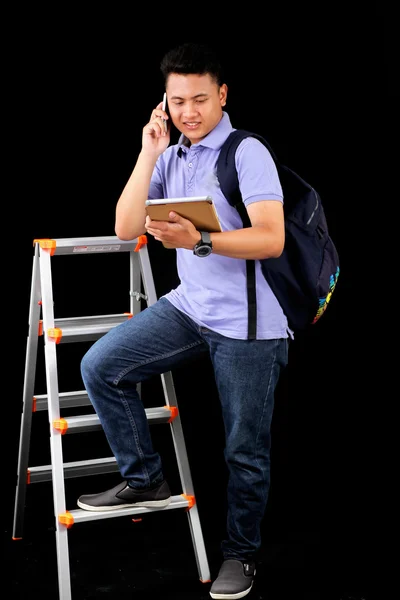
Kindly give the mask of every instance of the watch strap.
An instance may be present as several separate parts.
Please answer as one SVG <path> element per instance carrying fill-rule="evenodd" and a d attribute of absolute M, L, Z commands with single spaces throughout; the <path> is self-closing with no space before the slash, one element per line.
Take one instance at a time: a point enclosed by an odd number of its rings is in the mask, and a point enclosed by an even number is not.
<path fill-rule="evenodd" d="M 205 231 L 200 231 L 201 237 L 201 242 L 207 244 L 211 245 L 211 240 L 210 233 Z"/>

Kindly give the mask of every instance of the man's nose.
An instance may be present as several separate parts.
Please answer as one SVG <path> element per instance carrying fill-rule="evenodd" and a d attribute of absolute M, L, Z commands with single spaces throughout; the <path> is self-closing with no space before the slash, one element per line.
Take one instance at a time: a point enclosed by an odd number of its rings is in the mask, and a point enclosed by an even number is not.
<path fill-rule="evenodd" d="M 197 115 L 198 113 L 197 105 L 194 103 L 187 103 L 185 106 L 184 113 L 183 113 L 185 117 L 191 117 L 189 116 Z"/>

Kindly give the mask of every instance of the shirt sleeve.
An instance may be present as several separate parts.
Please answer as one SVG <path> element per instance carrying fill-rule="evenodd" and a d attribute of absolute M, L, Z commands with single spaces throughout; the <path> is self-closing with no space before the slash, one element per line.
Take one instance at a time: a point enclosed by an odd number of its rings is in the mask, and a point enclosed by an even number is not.
<path fill-rule="evenodd" d="M 264 200 L 273 200 L 283 202 L 283 193 L 276 166 L 268 149 L 258 140 L 254 138 L 246 138 L 239 144 L 235 157 L 236 168 L 238 173 L 239 185 L 244 204 L 247 206 L 251 203 Z"/>
<path fill-rule="evenodd" d="M 162 181 L 162 177 L 160 167 L 160 157 L 159 157 L 154 168 L 150 183 L 148 195 L 148 199 L 160 199 L 164 197 L 164 190 Z"/>

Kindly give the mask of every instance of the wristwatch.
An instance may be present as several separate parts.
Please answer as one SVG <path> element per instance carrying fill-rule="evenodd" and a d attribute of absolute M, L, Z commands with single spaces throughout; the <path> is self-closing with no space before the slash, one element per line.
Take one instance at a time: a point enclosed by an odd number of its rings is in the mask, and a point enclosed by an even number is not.
<path fill-rule="evenodd" d="M 193 252 L 196 256 L 201 257 L 205 257 L 210 255 L 212 251 L 212 244 L 209 232 L 200 231 L 201 237 L 200 241 L 194 246 Z"/>

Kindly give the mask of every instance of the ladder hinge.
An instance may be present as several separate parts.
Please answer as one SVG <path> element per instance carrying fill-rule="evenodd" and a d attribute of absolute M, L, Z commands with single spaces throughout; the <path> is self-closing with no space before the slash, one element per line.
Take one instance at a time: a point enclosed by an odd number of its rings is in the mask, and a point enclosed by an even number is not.
<path fill-rule="evenodd" d="M 130 296 L 134 297 L 138 302 L 142 299 L 146 300 L 147 302 L 148 296 L 139 292 L 129 291 Z"/>
<path fill-rule="evenodd" d="M 34 246 L 37 242 L 38 243 L 42 250 L 49 252 L 51 256 L 53 256 L 55 252 L 56 248 L 56 241 L 57 240 L 44 238 L 45 239 L 34 239 L 33 242 Z"/>
<path fill-rule="evenodd" d="M 143 246 L 147 244 L 147 237 L 146 235 L 142 235 L 138 237 L 138 242 L 134 250 L 135 252 L 139 252 L 139 251 Z"/>

